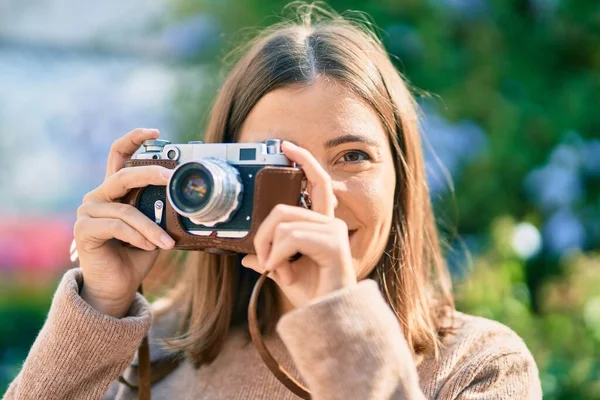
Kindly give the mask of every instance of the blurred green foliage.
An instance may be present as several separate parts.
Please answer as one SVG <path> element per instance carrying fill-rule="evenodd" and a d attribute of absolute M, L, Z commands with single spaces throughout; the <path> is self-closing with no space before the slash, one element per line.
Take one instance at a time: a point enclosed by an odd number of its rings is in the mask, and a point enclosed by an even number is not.
<path fill-rule="evenodd" d="M 54 287 L 26 287 L 22 285 L 13 285 L 8 281 L 0 281 L 0 344 L 10 344 L 10 346 L 0 348 L 0 396 L 3 394 L 9 383 L 17 374 L 45 318 L 51 303 Z"/>
<path fill-rule="evenodd" d="M 600 291 L 600 253 L 585 254 L 580 252 L 572 252 L 561 260 L 564 274 L 545 280 L 539 294 L 539 312 L 533 313 L 531 305 L 531 293 L 526 283 L 524 275 L 526 264 L 512 249 L 510 241 L 516 223 L 512 217 L 502 217 L 495 220 L 490 229 L 491 245 L 473 261 L 468 278 L 457 284 L 455 290 L 458 310 L 500 321 L 508 325 L 522 337 L 534 355 L 540 371 L 545 399 L 596 399 L 600 394 Z"/>

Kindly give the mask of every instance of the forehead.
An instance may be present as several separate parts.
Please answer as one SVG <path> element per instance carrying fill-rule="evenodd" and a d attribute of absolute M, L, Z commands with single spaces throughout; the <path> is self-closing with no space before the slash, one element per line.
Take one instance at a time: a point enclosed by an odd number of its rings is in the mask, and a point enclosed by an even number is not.
<path fill-rule="evenodd" d="M 336 137 L 347 134 L 355 134 L 367 136 L 383 145 L 387 141 L 386 134 L 379 118 L 373 109 L 357 96 L 339 84 L 325 82 L 321 80 L 309 86 L 302 85 L 290 86 L 274 90 L 262 97 L 249 114 L 242 127 L 239 142 L 260 142 L 269 138 L 278 138 L 291 141 L 304 147 L 317 143 L 324 143 Z"/>

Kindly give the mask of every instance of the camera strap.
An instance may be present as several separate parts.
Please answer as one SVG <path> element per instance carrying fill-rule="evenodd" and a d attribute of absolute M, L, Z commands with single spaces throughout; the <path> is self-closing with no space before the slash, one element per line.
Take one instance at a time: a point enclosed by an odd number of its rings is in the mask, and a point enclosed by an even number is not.
<path fill-rule="evenodd" d="M 151 400 L 151 375 L 150 354 L 148 338 L 148 334 L 146 334 L 143 339 L 138 349 L 138 400 Z M 143 295 L 143 291 L 142 284 L 139 285 L 138 292 Z"/>
<path fill-rule="evenodd" d="M 265 343 L 263 342 L 257 318 L 257 304 L 260 291 L 270 271 L 265 271 L 261 276 L 255 285 L 251 296 L 248 311 L 248 315 L 249 329 L 252 341 L 263 361 L 277 379 L 292 392 L 301 398 L 307 400 L 311 398 L 310 393 L 307 389 L 286 371 L 273 357 L 266 347 Z"/>
<path fill-rule="evenodd" d="M 252 341 L 259 353 L 262 360 L 277 379 L 292 392 L 301 398 L 307 400 L 311 398 L 309 390 L 300 383 L 285 370 L 274 358 L 268 350 L 262 338 L 257 318 L 257 306 L 259 294 L 263 284 L 267 278 L 270 271 L 265 271 L 258 280 L 255 285 L 252 292 L 248 309 L 248 317 L 249 329 Z M 305 188 L 306 180 L 303 183 L 304 186 L 300 195 L 300 204 L 303 208 L 312 209 L 312 203 L 309 195 Z"/>

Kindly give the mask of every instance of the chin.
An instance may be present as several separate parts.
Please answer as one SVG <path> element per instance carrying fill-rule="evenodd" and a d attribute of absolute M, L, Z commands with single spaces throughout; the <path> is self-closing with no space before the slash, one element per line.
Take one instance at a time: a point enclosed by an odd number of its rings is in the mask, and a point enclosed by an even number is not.
<path fill-rule="evenodd" d="M 373 270 L 373 268 L 369 268 L 371 269 L 364 270 L 357 274 L 357 281 L 361 281 L 367 279 Z"/>
<path fill-rule="evenodd" d="M 356 276 L 358 281 L 365 279 L 369 276 L 374 269 L 376 262 L 372 265 L 367 266 L 364 264 L 365 258 L 363 257 L 369 249 L 359 246 L 361 245 L 362 231 L 357 233 L 358 229 L 354 229 L 348 231 L 350 245 L 354 267 L 356 272 Z"/>

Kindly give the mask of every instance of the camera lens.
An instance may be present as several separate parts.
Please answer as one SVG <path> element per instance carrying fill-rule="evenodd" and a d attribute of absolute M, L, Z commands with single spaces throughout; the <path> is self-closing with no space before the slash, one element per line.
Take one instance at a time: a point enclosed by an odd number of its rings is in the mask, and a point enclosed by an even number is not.
<path fill-rule="evenodd" d="M 191 165 L 177 177 L 178 178 L 173 180 L 172 191 L 173 200 L 183 212 L 192 213 L 197 212 L 206 206 L 213 190 L 212 178 L 199 163 L 198 165 Z"/>
<path fill-rule="evenodd" d="M 210 227 L 228 221 L 239 207 L 243 189 L 238 170 L 223 160 L 215 158 L 206 158 L 200 160 L 183 164 L 178 167 L 171 178 L 167 192 L 168 198 L 173 208 L 180 214 L 189 218 L 194 223 Z"/>

